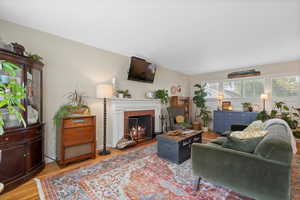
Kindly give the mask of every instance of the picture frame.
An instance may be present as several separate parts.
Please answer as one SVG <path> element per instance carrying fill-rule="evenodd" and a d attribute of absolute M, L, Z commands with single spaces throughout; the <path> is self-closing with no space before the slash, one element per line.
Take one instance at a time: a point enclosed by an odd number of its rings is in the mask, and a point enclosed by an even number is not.
<path fill-rule="evenodd" d="M 231 105 L 231 101 L 223 101 L 222 104 L 222 110 L 230 110 Z"/>

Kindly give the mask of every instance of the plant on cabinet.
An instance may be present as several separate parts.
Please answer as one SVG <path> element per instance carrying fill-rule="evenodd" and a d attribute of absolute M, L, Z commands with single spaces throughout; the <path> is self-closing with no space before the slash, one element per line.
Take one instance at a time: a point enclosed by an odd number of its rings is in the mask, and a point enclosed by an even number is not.
<path fill-rule="evenodd" d="M 86 105 L 85 98 L 84 94 L 79 92 L 75 90 L 74 92 L 71 92 L 67 94 L 67 99 L 68 97 L 69 101 L 68 103 L 61 106 L 55 114 L 53 118 L 54 124 L 57 128 L 60 127 L 61 122 L 63 118 L 71 116 L 89 115 L 90 113 L 90 108 Z"/>
<path fill-rule="evenodd" d="M 18 121 L 22 123 L 24 127 L 26 127 L 26 123 L 21 112 L 21 111 L 25 111 L 25 107 L 21 104 L 21 100 L 22 100 L 26 97 L 25 88 L 17 82 L 14 78 L 15 77 L 18 70 L 22 68 L 10 62 L 1 60 L 3 61 L 0 61 L 0 68 L 3 72 L 9 76 L 7 80 L 3 81 L 1 78 L 0 87 L 0 108 L 6 108 L 7 110 L 9 115 L 14 115 Z M 4 132 L 4 128 L 5 124 L 2 111 L 1 113 L 0 111 L 0 134 L 1 136 Z"/>

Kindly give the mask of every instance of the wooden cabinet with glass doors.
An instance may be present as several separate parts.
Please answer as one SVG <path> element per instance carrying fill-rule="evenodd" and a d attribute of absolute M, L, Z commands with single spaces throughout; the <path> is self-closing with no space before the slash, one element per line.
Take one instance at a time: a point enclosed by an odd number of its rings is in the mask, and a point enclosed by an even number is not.
<path fill-rule="evenodd" d="M 5 83 L 14 78 L 20 84 L 25 87 L 26 93 L 26 98 L 20 102 L 26 110 L 21 112 L 27 125 L 25 128 L 14 115 L 10 115 L 5 107 L 0 109 L 5 125 L 5 131 L 3 135 L 0 135 L 0 180 L 5 186 L 4 192 L 12 189 L 29 179 L 44 168 L 43 139 L 43 127 L 44 125 L 42 119 L 43 114 L 42 111 L 43 104 L 42 93 L 42 75 L 43 63 L 39 62 L 27 57 L 18 55 L 12 52 L 0 49 L 0 60 L 5 60 L 15 64 L 21 67 L 21 69 L 17 71 L 16 77 L 12 77 L 5 73 L 0 68 L 0 82 Z"/>

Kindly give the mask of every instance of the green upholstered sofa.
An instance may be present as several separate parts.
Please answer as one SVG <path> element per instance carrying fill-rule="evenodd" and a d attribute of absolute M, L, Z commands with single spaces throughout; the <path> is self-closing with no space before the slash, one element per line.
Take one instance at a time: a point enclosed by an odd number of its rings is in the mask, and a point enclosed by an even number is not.
<path fill-rule="evenodd" d="M 192 144 L 192 165 L 194 174 L 199 178 L 196 184 L 196 187 L 199 183 L 201 177 L 211 183 L 229 188 L 245 196 L 253 198 L 257 200 L 290 200 L 291 180 L 291 176 L 292 150 L 290 136 L 287 131 L 285 126 L 279 124 L 275 124 L 268 128 L 268 133 L 261 142 L 257 145 L 254 153 L 246 153 L 225 148 L 220 145 L 211 143 L 207 144 Z"/>

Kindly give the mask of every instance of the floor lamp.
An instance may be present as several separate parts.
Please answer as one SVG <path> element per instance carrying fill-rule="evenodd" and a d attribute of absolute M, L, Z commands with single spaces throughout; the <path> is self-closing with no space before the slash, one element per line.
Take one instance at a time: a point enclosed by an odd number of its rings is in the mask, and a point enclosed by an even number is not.
<path fill-rule="evenodd" d="M 106 149 L 106 139 L 107 121 L 107 112 L 106 110 L 107 98 L 111 98 L 113 94 L 113 90 L 112 85 L 108 84 L 99 84 L 98 86 L 97 84 L 96 97 L 99 99 L 103 99 L 103 105 L 104 103 L 103 112 L 103 149 L 104 150 L 100 151 L 99 155 L 107 155 L 111 153 Z"/>
<path fill-rule="evenodd" d="M 223 94 L 219 94 L 217 97 L 218 103 L 218 110 L 222 110 L 222 102 L 224 98 L 224 95 Z"/>
<path fill-rule="evenodd" d="M 261 93 L 261 98 L 263 101 L 263 111 L 266 111 L 266 100 L 268 99 L 268 95 L 264 93 L 262 95 Z"/>

